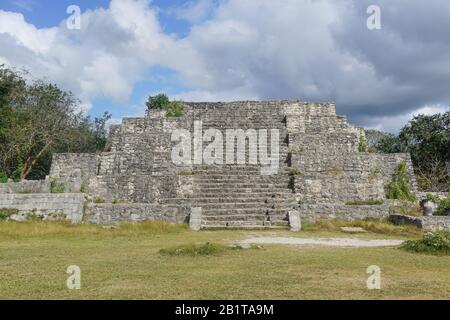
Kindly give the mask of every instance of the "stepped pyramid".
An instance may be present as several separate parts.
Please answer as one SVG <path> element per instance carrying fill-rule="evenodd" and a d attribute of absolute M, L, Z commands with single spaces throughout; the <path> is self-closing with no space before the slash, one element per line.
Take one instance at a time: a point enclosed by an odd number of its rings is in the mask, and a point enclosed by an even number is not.
<path fill-rule="evenodd" d="M 407 164 L 413 188 L 415 188 L 411 162 L 408 154 L 378 154 L 359 152 L 359 144 L 364 135 L 364 130 L 347 123 L 346 117 L 336 115 L 334 103 L 311 103 L 296 101 L 240 101 L 227 103 L 183 103 L 184 109 L 181 117 L 167 117 L 164 111 L 150 111 L 144 118 L 124 118 L 121 125 L 111 126 L 110 139 L 110 151 L 97 155 L 59 154 L 54 156 L 51 174 L 52 178 L 70 185 L 81 185 L 89 199 L 103 199 L 88 205 L 84 218 L 91 222 L 106 223 L 121 221 L 136 221 L 161 219 L 174 222 L 188 221 L 192 208 L 201 208 L 201 228 L 228 227 L 286 227 L 289 223 L 288 215 L 290 211 L 297 211 L 303 219 L 311 221 L 321 218 L 335 218 L 350 219 L 388 216 L 389 206 L 385 198 L 384 185 L 391 177 L 399 163 L 404 160 Z M 267 147 L 258 143 L 252 151 L 249 146 L 237 143 L 227 144 L 227 131 L 239 130 L 256 132 L 259 138 L 262 132 L 267 131 Z M 188 140 L 192 142 L 190 162 L 174 163 L 173 152 L 179 141 L 174 139 L 174 132 L 185 132 Z M 213 141 L 222 146 L 223 163 L 209 163 L 197 157 Z M 264 170 L 271 166 L 260 162 L 254 163 L 249 160 L 256 153 L 260 161 L 261 151 L 277 159 L 275 171 L 269 174 Z M 207 138 L 200 149 L 196 149 L 195 138 L 196 132 L 203 139 L 211 132 L 222 132 L 223 141 Z M 245 156 L 245 163 L 226 163 L 226 152 L 241 153 Z M 375 198 L 384 202 L 379 205 L 347 205 L 353 201 L 363 201 Z"/>

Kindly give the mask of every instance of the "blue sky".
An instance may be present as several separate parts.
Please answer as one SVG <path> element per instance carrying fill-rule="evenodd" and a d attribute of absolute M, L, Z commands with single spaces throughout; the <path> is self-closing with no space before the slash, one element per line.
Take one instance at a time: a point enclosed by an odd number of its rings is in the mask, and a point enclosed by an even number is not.
<path fill-rule="evenodd" d="M 143 115 L 147 96 L 165 91 L 171 98 L 189 101 L 210 101 L 292 99 L 307 101 L 336 101 L 338 113 L 346 115 L 353 124 L 395 133 L 415 114 L 430 114 L 450 110 L 450 57 L 447 53 L 450 49 L 450 1 L 444 0 L 376 1 L 381 11 L 381 29 L 372 30 L 367 27 L 367 8 L 374 3 L 370 0 L 279 0 L 153 0 L 1 0 L 0 5 L 0 64 L 27 69 L 37 78 L 43 78 L 73 92 L 82 102 L 82 107 L 95 117 L 109 110 L 116 121 L 125 116 Z M 78 5 L 82 12 L 80 30 L 69 30 L 66 25 L 68 5 Z"/>
<path fill-rule="evenodd" d="M 174 71 L 163 66 L 156 65 L 145 71 L 145 79 L 141 81 L 136 82 L 132 93 L 128 100 L 124 102 L 115 100 L 108 97 L 101 97 L 95 98 L 92 102 L 94 107 L 88 112 L 94 116 L 98 116 L 107 111 L 111 113 L 117 118 L 135 113 L 141 115 L 143 104 L 150 93 L 163 92 L 173 95 L 187 89 L 176 80 Z M 38 28 L 49 28 L 58 25 L 70 15 L 66 13 L 67 7 L 73 4 L 78 5 L 83 12 L 87 10 L 94 10 L 100 8 L 108 9 L 110 0 L 5 0 L 0 3 L 0 10 L 19 12 L 24 15 L 27 22 L 32 24 Z M 166 12 L 171 8 L 183 6 L 186 2 L 182 0 L 155 0 L 150 3 L 160 9 L 158 16 L 160 20 L 161 27 L 169 34 L 174 34 L 178 37 L 182 37 L 187 35 L 191 24 L 172 15 Z"/>

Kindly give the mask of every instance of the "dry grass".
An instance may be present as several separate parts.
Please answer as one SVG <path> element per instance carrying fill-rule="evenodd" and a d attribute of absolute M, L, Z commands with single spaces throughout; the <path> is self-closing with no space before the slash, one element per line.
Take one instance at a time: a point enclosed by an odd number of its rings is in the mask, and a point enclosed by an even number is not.
<path fill-rule="evenodd" d="M 341 220 L 319 220 L 313 224 L 307 224 L 303 227 L 305 231 L 322 231 L 335 232 L 340 231 L 340 227 L 360 227 L 370 232 L 378 234 L 393 235 L 402 235 L 406 236 L 417 235 L 421 235 L 422 233 L 421 229 L 417 228 L 416 226 L 410 225 L 403 225 L 401 226 L 392 224 L 387 220 L 373 220 L 368 219 L 368 220 L 343 221 Z"/>
<path fill-rule="evenodd" d="M 14 222 L 0 222 L 0 238 L 44 237 L 73 236 L 102 236 L 106 237 L 129 236 L 150 235 L 181 232 L 187 230 L 187 225 L 181 224 L 170 224 L 160 221 L 136 223 L 126 223 L 115 226 L 102 226 L 90 224 L 72 224 L 68 222 L 31 221 L 31 222 L 16 223 Z"/>

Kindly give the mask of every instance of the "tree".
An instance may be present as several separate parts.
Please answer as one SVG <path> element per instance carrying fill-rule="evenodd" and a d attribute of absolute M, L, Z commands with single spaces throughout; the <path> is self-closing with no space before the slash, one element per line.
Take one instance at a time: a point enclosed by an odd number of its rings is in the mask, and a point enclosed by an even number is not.
<path fill-rule="evenodd" d="M 155 109 L 161 110 L 168 106 L 170 103 L 170 101 L 168 97 L 164 94 L 157 94 L 159 95 L 149 97 L 147 102 L 146 103 L 147 108 L 150 110 Z"/>
<path fill-rule="evenodd" d="M 365 130 L 366 142 L 369 149 L 377 149 L 380 142 L 383 139 L 389 134 L 381 131 L 370 129 L 367 130 Z"/>
<path fill-rule="evenodd" d="M 71 92 L 63 91 L 55 85 L 38 80 L 29 83 L 25 81 L 22 73 L 0 66 L 0 172 L 11 178 L 20 179 L 30 178 L 35 179 L 41 179 L 49 172 L 53 152 L 89 152 L 102 151 L 106 145 L 107 135 L 106 122 L 110 119 L 111 115 L 107 113 L 93 121 L 80 111 L 80 103 Z"/>
<path fill-rule="evenodd" d="M 108 138 L 107 123 L 111 118 L 112 116 L 109 112 L 105 112 L 102 117 L 98 118 L 95 118 L 94 123 L 94 128 L 96 144 L 96 151 L 102 151 L 105 149 L 107 142 Z"/>
<path fill-rule="evenodd" d="M 377 149 L 381 152 L 387 153 L 408 152 L 410 153 L 419 185 L 423 190 L 438 191 L 447 191 L 450 186 L 450 111 L 442 114 L 428 115 L 419 115 L 414 117 L 407 125 L 403 127 L 398 135 L 388 134 L 378 142 Z"/>

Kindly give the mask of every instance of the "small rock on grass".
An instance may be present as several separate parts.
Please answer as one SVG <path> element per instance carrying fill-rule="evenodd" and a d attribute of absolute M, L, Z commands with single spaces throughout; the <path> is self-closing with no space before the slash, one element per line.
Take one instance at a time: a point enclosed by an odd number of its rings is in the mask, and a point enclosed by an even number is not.
<path fill-rule="evenodd" d="M 342 227 L 340 228 L 342 232 L 349 233 L 363 233 L 368 232 L 364 229 L 359 227 Z"/>

